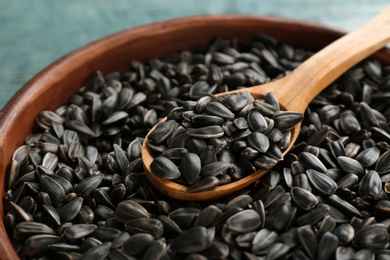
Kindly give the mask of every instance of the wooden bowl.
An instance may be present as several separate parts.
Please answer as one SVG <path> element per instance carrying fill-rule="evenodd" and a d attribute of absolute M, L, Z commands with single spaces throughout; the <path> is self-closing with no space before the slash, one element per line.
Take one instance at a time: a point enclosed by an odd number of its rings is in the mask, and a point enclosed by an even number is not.
<path fill-rule="evenodd" d="M 45 109 L 52 110 L 68 102 L 69 98 L 84 84 L 93 71 L 99 70 L 105 73 L 116 71 L 127 71 L 131 60 L 135 59 L 142 61 L 177 51 L 194 49 L 196 47 L 206 45 L 218 36 L 229 39 L 235 38 L 240 41 L 249 41 L 252 34 L 258 32 L 270 35 L 281 41 L 315 51 L 320 49 L 345 33 L 312 23 L 294 20 L 250 15 L 210 15 L 176 19 L 138 27 L 120 32 L 98 40 L 64 56 L 39 73 L 22 87 L 11 99 L 0 114 L 0 193 L 3 194 L 5 190 L 6 170 L 10 162 L 14 150 L 23 143 L 28 134 L 33 131 L 35 119 L 39 112 Z M 18 257 L 6 233 L 3 220 L 3 201 L 0 201 L 0 258 L 5 259 L 17 259 Z M 390 52 L 383 50 L 373 56 L 385 64 L 390 64 Z"/>

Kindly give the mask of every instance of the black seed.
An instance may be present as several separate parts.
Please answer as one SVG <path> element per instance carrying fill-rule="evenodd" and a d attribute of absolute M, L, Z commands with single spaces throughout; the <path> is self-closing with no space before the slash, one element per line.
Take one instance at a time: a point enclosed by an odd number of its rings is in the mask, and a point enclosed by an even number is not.
<path fill-rule="evenodd" d="M 79 183 L 76 189 L 77 194 L 78 194 L 81 196 L 86 196 L 92 193 L 100 184 L 103 179 L 104 176 L 102 174 L 98 174 L 84 179 L 84 180 Z"/>
<path fill-rule="evenodd" d="M 186 180 L 189 185 L 193 184 L 197 179 L 199 176 L 201 169 L 201 161 L 199 157 L 199 156 L 194 153 L 187 153 L 182 157 L 181 161 L 181 165 L 180 169 L 183 176 Z"/>
<path fill-rule="evenodd" d="M 154 131 L 148 136 L 149 140 L 154 143 L 160 143 L 166 140 L 167 137 L 171 134 L 174 129 L 175 121 L 173 120 L 169 120 L 165 122 L 160 122 L 156 127 Z"/>
<path fill-rule="evenodd" d="M 164 157 L 160 156 L 157 156 L 152 162 L 150 166 L 153 173 L 162 178 L 169 179 L 174 179 L 179 177 L 180 176 L 180 172 L 176 165 L 170 160 Z"/>
<path fill-rule="evenodd" d="M 338 187 L 336 182 L 325 174 L 317 171 L 315 170 L 310 169 L 306 171 L 306 174 L 312 186 L 313 187 L 318 191 L 323 194 L 328 195 L 334 194 Z"/>
<path fill-rule="evenodd" d="M 209 176 L 199 181 L 188 187 L 186 191 L 190 193 L 193 192 L 198 192 L 211 190 L 218 186 L 219 182 L 218 178 L 217 178 L 214 176 Z"/>
<path fill-rule="evenodd" d="M 253 132 L 247 137 L 246 141 L 248 145 L 260 152 L 263 153 L 267 152 L 268 149 L 270 145 L 270 142 L 267 136 L 261 133 L 257 132 Z"/>
<path fill-rule="evenodd" d="M 303 120 L 303 115 L 300 113 L 285 111 L 279 111 L 273 115 L 273 119 L 275 124 L 274 126 L 278 129 L 282 131 L 290 130 L 298 124 Z"/>
<path fill-rule="evenodd" d="M 214 238 L 215 232 L 214 228 L 207 229 L 204 227 L 194 227 L 184 232 L 175 238 L 171 243 L 171 250 L 178 253 L 187 253 L 185 254 L 191 253 L 200 252 L 210 247 Z"/>
<path fill-rule="evenodd" d="M 372 198 L 377 198 L 380 194 L 382 190 L 382 184 L 381 179 L 379 175 L 376 171 L 370 170 L 372 171 L 367 172 L 362 178 L 359 184 L 359 192 L 362 197 L 365 198 L 371 199 Z"/>
<path fill-rule="evenodd" d="M 188 130 L 187 134 L 190 136 L 198 138 L 218 138 L 223 136 L 224 135 L 224 131 L 222 127 L 220 126 L 215 125 L 211 126 L 208 126 L 199 128 L 191 129 Z"/>
<path fill-rule="evenodd" d="M 382 224 L 373 224 L 367 226 L 363 228 L 359 231 L 356 234 L 353 240 L 354 243 L 358 246 L 360 246 L 364 248 L 375 249 L 380 249 L 384 248 L 387 244 L 389 240 L 389 236 L 385 226 Z"/>
<path fill-rule="evenodd" d="M 330 232 L 326 232 L 323 236 L 319 242 L 318 252 L 317 255 L 317 259 L 329 259 L 334 253 L 335 252 L 338 245 L 338 240 L 337 236 L 336 236 Z"/>
<path fill-rule="evenodd" d="M 221 103 L 220 103 L 212 101 L 206 105 L 204 109 L 208 114 L 213 115 L 226 119 L 230 119 L 234 117 L 234 114 L 225 106 Z"/>
<path fill-rule="evenodd" d="M 323 164 L 317 157 L 310 153 L 306 152 L 303 152 L 299 154 L 298 158 L 301 163 L 308 169 L 313 169 L 315 170 L 326 174 L 327 173 L 327 169 Z"/>
<path fill-rule="evenodd" d="M 260 219 L 259 215 L 256 211 L 249 209 L 248 210 L 244 210 L 235 214 L 228 219 L 227 220 L 225 225 L 229 230 L 241 233 L 245 233 L 249 232 L 254 231 L 260 226 Z"/>
<path fill-rule="evenodd" d="M 310 192 L 302 188 L 298 187 L 293 187 L 291 190 L 291 195 L 294 201 L 301 209 L 305 210 L 309 210 L 313 208 L 318 204 L 318 200 L 317 197 Z"/>

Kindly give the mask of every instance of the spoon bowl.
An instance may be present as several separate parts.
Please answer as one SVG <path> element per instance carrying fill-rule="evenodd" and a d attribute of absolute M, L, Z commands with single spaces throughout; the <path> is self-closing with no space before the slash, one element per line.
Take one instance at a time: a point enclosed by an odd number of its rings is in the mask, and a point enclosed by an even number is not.
<path fill-rule="evenodd" d="M 249 92 L 255 99 L 263 97 L 271 91 L 277 98 L 281 106 L 285 110 L 303 113 L 306 109 L 311 101 L 324 89 L 345 72 L 364 59 L 386 45 L 390 40 L 390 8 L 388 8 L 359 29 L 340 38 L 312 56 L 287 76 L 272 82 L 257 86 L 218 94 L 217 97 L 239 93 L 245 91 Z M 150 166 L 154 158 L 147 146 L 148 138 L 149 134 L 154 131 L 156 126 L 149 131 L 142 148 L 142 157 L 146 175 L 153 186 L 165 194 L 175 199 L 193 201 L 204 201 L 217 199 L 244 188 L 248 186 L 256 181 L 268 171 L 266 170 L 259 170 L 243 178 L 225 185 L 218 186 L 212 190 L 199 192 L 190 193 L 186 191 L 187 187 L 166 179 L 161 178 L 152 173 Z M 283 156 L 286 155 L 293 146 L 298 136 L 300 129 L 300 125 L 297 125 L 292 131 L 291 141 L 287 148 L 283 151 Z"/>

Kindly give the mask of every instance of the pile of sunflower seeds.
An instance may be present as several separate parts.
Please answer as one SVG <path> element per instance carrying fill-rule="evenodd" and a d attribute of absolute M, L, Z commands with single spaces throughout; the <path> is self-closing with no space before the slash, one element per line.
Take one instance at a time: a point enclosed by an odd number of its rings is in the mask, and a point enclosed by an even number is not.
<path fill-rule="evenodd" d="M 103 75 L 98 72 L 70 100 L 68 104 L 53 111 L 42 111 L 36 119 L 36 125 L 41 130 L 27 137 L 24 144 L 15 151 L 10 163 L 4 199 L 4 225 L 17 253 L 25 259 L 301 259 L 389 259 L 390 193 L 390 128 L 388 122 L 390 115 L 390 67 L 382 67 L 376 60 L 366 60 L 343 75 L 313 100 L 305 113 L 299 138 L 291 151 L 271 170 L 252 186 L 219 200 L 205 203 L 184 202 L 168 198 L 152 187 L 145 176 L 141 159 L 141 146 L 148 131 L 175 108 L 208 95 L 260 84 L 285 76 L 312 54 L 264 35 L 257 35 L 250 44 L 218 39 L 209 45 L 193 53 L 185 51 L 142 63 L 132 61 L 130 72 Z"/>
<path fill-rule="evenodd" d="M 242 93 L 229 95 L 219 98 L 212 95 L 202 97 L 196 101 L 185 101 L 182 107 L 173 108 L 166 121 L 160 122 L 147 138 L 147 145 L 155 157 L 150 166 L 153 173 L 162 178 L 171 180 L 188 186 L 187 192 L 195 192 L 211 190 L 217 186 L 229 183 L 233 180 L 239 180 L 260 169 L 269 170 L 277 164 L 283 157 L 282 151 L 290 144 L 291 130 L 304 119 L 301 113 L 280 110 L 280 106 L 277 99 L 272 93 L 268 93 L 264 99 L 254 99 L 247 91 Z"/>

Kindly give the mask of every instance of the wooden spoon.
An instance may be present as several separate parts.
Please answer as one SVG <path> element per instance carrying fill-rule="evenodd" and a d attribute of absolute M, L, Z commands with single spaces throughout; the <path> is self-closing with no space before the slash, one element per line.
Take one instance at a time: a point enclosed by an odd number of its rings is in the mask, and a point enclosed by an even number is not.
<path fill-rule="evenodd" d="M 255 99 L 264 97 L 269 92 L 273 92 L 278 99 L 281 106 L 286 110 L 304 113 L 310 102 L 324 89 L 345 72 L 356 64 L 383 47 L 390 41 L 390 7 L 362 27 L 355 31 L 346 35 L 332 43 L 308 59 L 291 73 L 285 77 L 272 82 L 257 86 L 218 94 L 218 97 L 226 95 L 248 91 Z M 142 150 L 142 157 L 146 175 L 153 186 L 165 194 L 173 198 L 181 200 L 198 201 L 205 201 L 219 198 L 244 188 L 256 181 L 268 171 L 260 170 L 253 173 L 244 178 L 225 185 L 218 186 L 212 190 L 194 193 L 186 193 L 187 187 L 157 176 L 151 172 L 150 165 L 154 158 L 146 145 L 149 135 L 155 128 L 154 126 L 150 131 L 146 137 Z M 300 130 L 300 124 L 293 129 L 290 145 L 283 153 L 284 156 L 290 150 L 297 138 Z"/>

